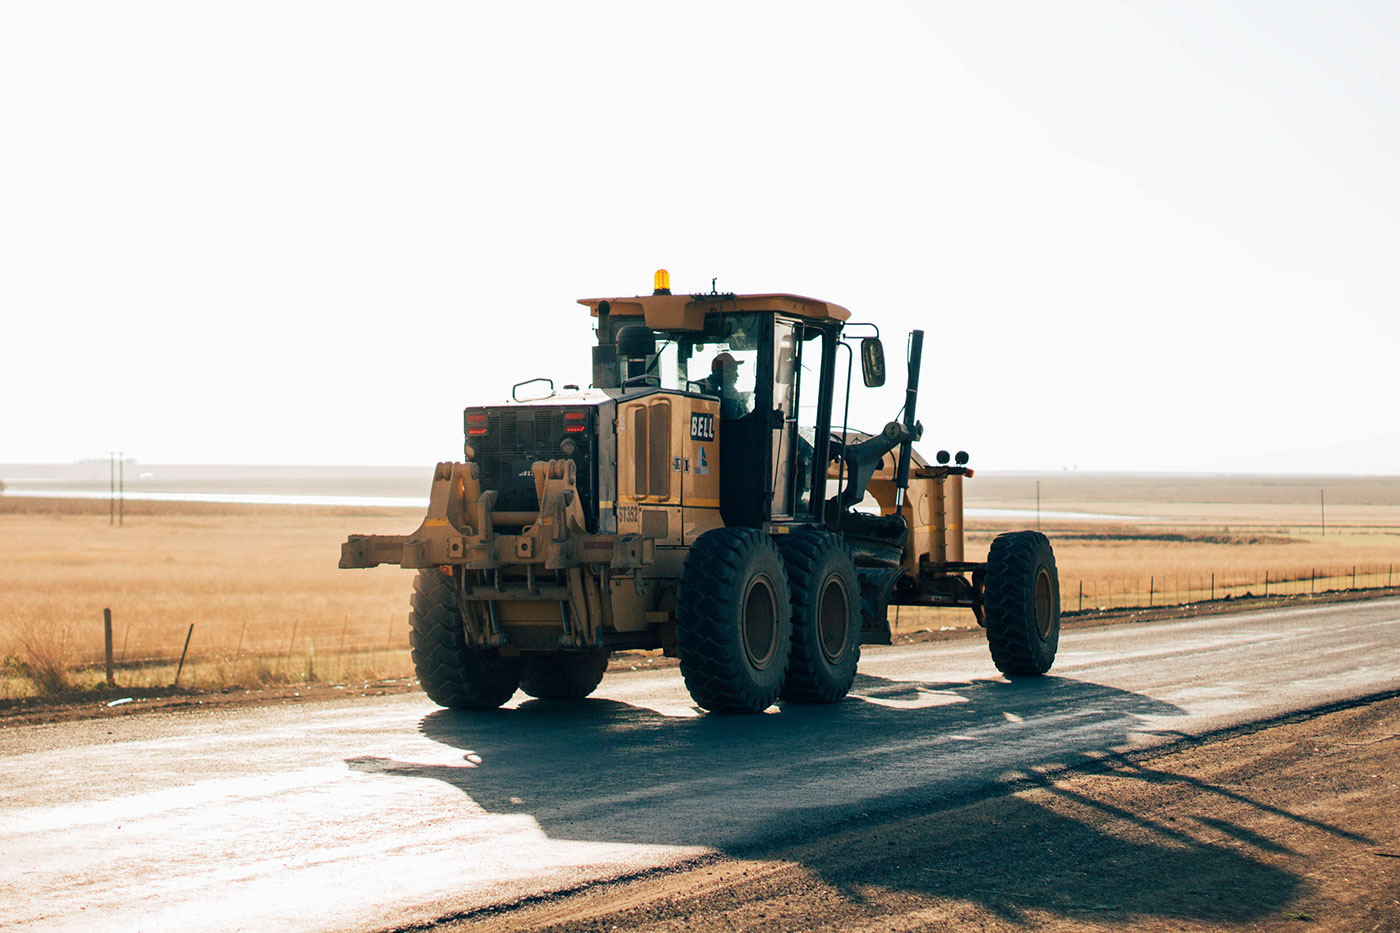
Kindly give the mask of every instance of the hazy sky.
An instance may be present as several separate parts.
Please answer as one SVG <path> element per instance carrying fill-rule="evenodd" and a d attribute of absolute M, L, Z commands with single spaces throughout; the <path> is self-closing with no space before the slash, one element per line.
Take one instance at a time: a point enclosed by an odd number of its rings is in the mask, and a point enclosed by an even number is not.
<path fill-rule="evenodd" d="M 575 298 L 649 293 L 654 268 L 668 267 L 675 290 L 790 291 L 836 301 L 880 325 L 895 362 L 909 327 L 928 331 L 921 407 L 928 450 L 966 448 L 981 468 L 1400 473 L 1400 6 L 1392 2 L 610 3 L 0 2 L 0 462 L 104 457 L 117 448 L 148 462 L 425 463 L 460 457 L 462 407 L 505 397 L 511 384 L 536 375 L 587 383 L 591 324 Z M 901 376 L 855 405 L 861 423 L 878 429 L 902 404 Z"/>

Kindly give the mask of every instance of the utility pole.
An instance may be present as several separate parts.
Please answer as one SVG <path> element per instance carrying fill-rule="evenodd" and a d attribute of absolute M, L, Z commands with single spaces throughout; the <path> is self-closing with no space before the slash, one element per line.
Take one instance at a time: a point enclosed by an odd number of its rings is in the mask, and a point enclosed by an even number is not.
<path fill-rule="evenodd" d="M 1320 511 L 1321 535 L 1325 537 L 1325 490 L 1320 489 Z"/>
<path fill-rule="evenodd" d="M 118 527 L 124 525 L 124 452 L 118 451 Z"/>
<path fill-rule="evenodd" d="M 1040 481 L 1036 481 L 1036 509 L 1037 531 L 1041 530 L 1041 513 L 1040 498 Z"/>
<path fill-rule="evenodd" d="M 116 452 L 109 452 L 109 526 L 115 525 L 116 499 Z"/>

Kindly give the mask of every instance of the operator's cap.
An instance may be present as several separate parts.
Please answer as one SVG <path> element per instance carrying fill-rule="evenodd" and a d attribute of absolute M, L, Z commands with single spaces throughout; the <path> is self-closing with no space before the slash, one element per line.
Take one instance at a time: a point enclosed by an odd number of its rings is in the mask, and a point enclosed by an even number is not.
<path fill-rule="evenodd" d="M 736 367 L 745 361 L 735 359 L 733 355 L 727 352 L 721 352 L 712 360 L 711 369 L 712 372 L 717 372 L 727 367 Z"/>

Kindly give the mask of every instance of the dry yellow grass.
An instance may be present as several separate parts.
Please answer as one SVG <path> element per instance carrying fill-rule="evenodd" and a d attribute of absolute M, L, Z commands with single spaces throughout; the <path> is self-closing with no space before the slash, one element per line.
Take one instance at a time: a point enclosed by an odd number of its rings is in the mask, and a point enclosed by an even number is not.
<path fill-rule="evenodd" d="M 348 533 L 404 533 L 421 519 L 419 510 L 128 502 L 124 527 L 110 527 L 106 502 L 0 498 L 0 659 L 10 659 L 0 677 L 0 697 L 61 688 L 64 677 L 80 687 L 102 682 L 102 608 L 112 608 L 119 684 L 131 687 L 169 685 L 191 624 L 195 625 L 181 685 L 197 687 L 409 676 L 406 612 L 412 574 L 394 567 L 342 572 L 337 567 L 340 545 Z M 1318 591 L 1348 586 L 1355 566 L 1359 585 L 1400 584 L 1400 481 L 1328 481 L 1340 508 L 1358 509 L 1345 533 L 1326 535 L 1295 521 L 1300 504 L 1303 487 L 1241 481 L 1155 485 L 1107 479 L 1102 490 L 1081 476 L 1058 499 L 1050 479 L 1042 481 L 1042 509 L 1048 511 L 1117 511 L 1143 517 L 1131 523 L 1041 521 L 1055 544 L 1065 610 L 1077 609 L 1082 581 L 1085 607 L 1148 604 L 1208 599 L 1214 573 L 1217 596 L 1261 593 L 1267 572 L 1270 592 L 1308 592 L 1314 570 L 1328 577 L 1315 584 Z M 1035 508 L 1006 492 L 1025 492 L 1024 477 L 985 482 L 980 475 L 969 487 L 969 507 Z M 966 610 L 899 610 L 900 631 L 972 624 Z M 968 558 L 980 561 L 996 531 L 1036 524 L 1030 519 L 1009 522 L 969 521 Z"/>
<path fill-rule="evenodd" d="M 1037 482 L 1042 529 L 1052 538 L 1061 580 L 1062 608 L 1078 610 L 1083 587 L 1083 608 L 1176 604 L 1210 599 L 1213 586 L 1216 598 L 1263 594 L 1266 582 L 1269 594 L 1291 594 L 1351 587 L 1354 569 L 1357 587 L 1400 585 L 1400 477 L 1358 477 L 1124 476 L 1069 473 L 1026 474 L 979 474 L 966 483 L 966 507 L 974 509 L 1013 509 L 1026 514 L 1020 519 L 968 519 L 967 559 L 983 560 L 994 534 L 1015 528 L 1036 528 Z M 899 612 L 901 630 L 970 625 L 970 616 L 962 610 L 903 610 Z M 1126 516 L 1117 522 L 1051 517 L 1052 512 Z M 1324 496 L 1327 533 L 1322 529 Z"/>
<path fill-rule="evenodd" d="M 128 503 L 124 526 L 109 527 L 106 502 L 0 499 L 0 657 L 26 658 L 36 632 L 65 633 L 69 663 L 97 665 L 103 658 L 103 608 L 113 610 L 114 652 L 122 668 L 117 682 L 130 686 L 170 684 L 191 623 L 190 658 L 180 678 L 182 686 L 210 686 L 310 679 L 403 676 L 411 671 L 406 655 L 406 606 L 412 575 L 397 568 L 341 572 L 337 567 L 340 544 L 348 532 L 397 533 L 412 529 L 421 516 L 414 510 L 226 506 L 197 503 Z M 0 694 L 28 692 L 22 678 L 10 676 L 0 686 Z M 78 683 L 100 680 L 100 672 L 89 671 Z"/>

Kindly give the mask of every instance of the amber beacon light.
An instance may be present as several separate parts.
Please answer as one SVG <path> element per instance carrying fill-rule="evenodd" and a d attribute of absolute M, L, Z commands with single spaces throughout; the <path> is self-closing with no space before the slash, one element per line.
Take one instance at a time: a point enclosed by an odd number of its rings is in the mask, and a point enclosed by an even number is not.
<path fill-rule="evenodd" d="M 654 275 L 654 295 L 671 295 L 669 275 L 667 269 L 658 269 Z"/>

